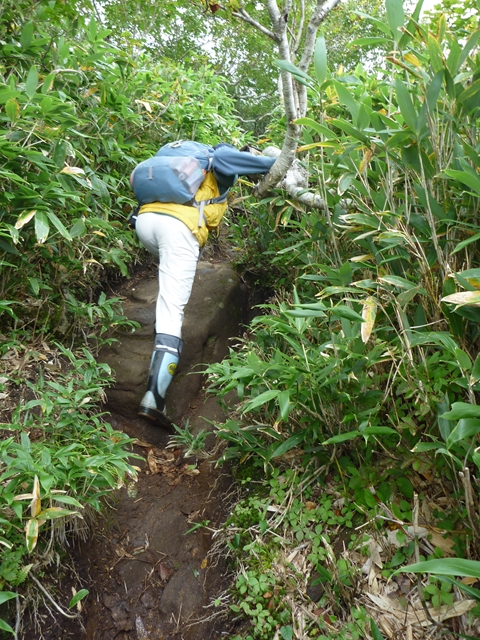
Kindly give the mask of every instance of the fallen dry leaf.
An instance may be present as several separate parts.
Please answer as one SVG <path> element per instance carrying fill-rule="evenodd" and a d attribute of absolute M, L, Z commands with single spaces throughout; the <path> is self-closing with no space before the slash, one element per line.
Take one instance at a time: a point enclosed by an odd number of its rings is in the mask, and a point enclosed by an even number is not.
<path fill-rule="evenodd" d="M 158 572 L 161 580 L 164 582 L 168 581 L 173 573 L 173 569 L 162 563 L 161 562 L 158 568 Z"/>
<path fill-rule="evenodd" d="M 404 609 L 397 600 L 395 601 L 388 597 L 366 593 L 367 597 L 379 607 L 384 612 L 389 614 L 395 618 L 398 624 L 416 626 L 414 625 L 428 626 L 432 624 L 432 620 L 439 623 L 450 618 L 461 616 L 469 611 L 476 605 L 476 601 L 467 599 L 458 601 L 451 605 L 444 605 L 438 608 L 428 608 L 429 615 L 428 617 L 421 605 L 415 608 Z"/>

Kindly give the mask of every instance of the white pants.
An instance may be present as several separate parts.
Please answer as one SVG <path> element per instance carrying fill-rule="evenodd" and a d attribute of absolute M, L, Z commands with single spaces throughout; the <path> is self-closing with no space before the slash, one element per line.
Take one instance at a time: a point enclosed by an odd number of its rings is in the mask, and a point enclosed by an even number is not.
<path fill-rule="evenodd" d="M 181 331 L 184 315 L 184 308 L 190 298 L 199 254 L 199 242 L 185 224 L 179 220 L 170 216 L 153 212 L 139 214 L 136 224 L 136 233 L 142 245 L 159 259 L 159 291 L 156 307 L 156 333 L 163 333 L 181 338 Z"/>

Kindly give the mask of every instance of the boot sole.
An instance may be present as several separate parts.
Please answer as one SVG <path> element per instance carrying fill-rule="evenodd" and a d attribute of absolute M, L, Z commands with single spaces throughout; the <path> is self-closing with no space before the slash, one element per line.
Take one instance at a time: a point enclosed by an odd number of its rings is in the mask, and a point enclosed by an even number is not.
<path fill-rule="evenodd" d="M 138 415 L 148 419 L 149 421 L 158 423 L 163 427 L 169 429 L 173 428 L 173 424 L 171 421 L 166 415 L 161 412 L 157 410 L 146 407 L 139 407 Z"/>

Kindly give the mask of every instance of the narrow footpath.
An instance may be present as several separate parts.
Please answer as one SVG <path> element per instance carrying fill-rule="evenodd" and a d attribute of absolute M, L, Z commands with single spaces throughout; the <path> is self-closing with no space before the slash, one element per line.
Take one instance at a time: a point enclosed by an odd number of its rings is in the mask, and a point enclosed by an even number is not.
<path fill-rule="evenodd" d="M 231 630 L 212 602 L 228 588 L 228 568 L 215 546 L 215 530 L 227 519 L 232 497 L 232 481 L 227 467 L 216 468 L 212 459 L 185 459 L 180 448 L 167 448 L 169 433 L 137 416 L 136 411 L 146 383 L 153 340 L 153 324 L 157 284 L 156 268 L 152 266 L 147 275 L 127 281 L 120 293 L 124 299 L 124 314 L 140 323 L 141 328 L 133 333 L 117 336 L 120 342 L 102 353 L 99 360 L 106 362 L 116 371 L 116 384 L 108 393 L 107 409 L 111 414 L 109 421 L 115 429 L 121 430 L 137 440 L 134 450 L 143 458 L 135 463 L 140 469 L 137 482 L 117 490 L 104 519 L 100 518 L 90 528 L 90 536 L 74 550 L 74 569 L 89 594 L 83 602 L 82 618 L 83 628 L 75 621 L 58 620 L 45 634 L 46 640 L 165 640 L 169 639 L 200 640 L 224 638 Z M 200 373 L 207 363 L 220 360 L 227 354 L 232 338 L 241 333 L 247 307 L 247 293 L 229 262 L 208 260 L 199 263 L 191 299 L 186 309 L 183 331 L 184 348 L 178 370 L 167 394 L 168 412 L 178 426 L 188 424 L 191 432 L 212 431 L 211 421 L 221 422 L 225 416 L 215 396 L 209 396 L 204 390 L 205 376 Z M 207 446 L 214 446 L 215 440 L 212 434 L 207 439 Z"/>

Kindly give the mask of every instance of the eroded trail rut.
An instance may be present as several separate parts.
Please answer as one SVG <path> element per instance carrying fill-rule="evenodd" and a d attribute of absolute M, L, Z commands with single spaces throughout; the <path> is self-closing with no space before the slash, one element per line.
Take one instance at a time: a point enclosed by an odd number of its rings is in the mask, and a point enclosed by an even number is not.
<path fill-rule="evenodd" d="M 226 519 L 231 478 L 225 468 L 216 469 L 210 460 L 185 459 L 179 449 L 166 449 L 169 434 L 135 415 L 146 382 L 153 339 L 153 320 L 157 288 L 156 273 L 153 268 L 148 277 L 129 281 L 121 293 L 125 296 L 124 311 L 129 318 L 139 321 L 142 328 L 134 333 L 120 336 L 120 342 L 103 354 L 100 360 L 108 362 L 116 372 L 116 386 L 109 391 L 107 408 L 111 413 L 112 426 L 136 438 L 135 452 L 142 456 L 138 481 L 118 491 L 105 519 L 93 526 L 89 539 L 80 545 L 75 555 L 76 568 L 85 586 L 90 592 L 84 604 L 83 619 L 85 631 L 70 623 L 52 630 L 51 637 L 80 640 L 157 640 L 178 638 L 201 640 L 225 637 L 225 623 L 212 618 L 213 609 L 207 606 L 226 586 L 226 567 L 221 558 L 212 553 L 212 531 Z M 198 373 L 198 365 L 220 360 L 228 351 L 229 339 L 239 334 L 246 309 L 246 292 L 229 263 L 200 262 L 191 298 L 186 309 L 183 336 L 185 344 L 178 370 L 167 396 L 168 411 L 176 423 L 183 426 L 188 418 L 191 431 L 211 428 L 209 420 L 221 421 L 224 417 L 215 397 L 206 396 L 203 389 L 204 377 Z"/>

